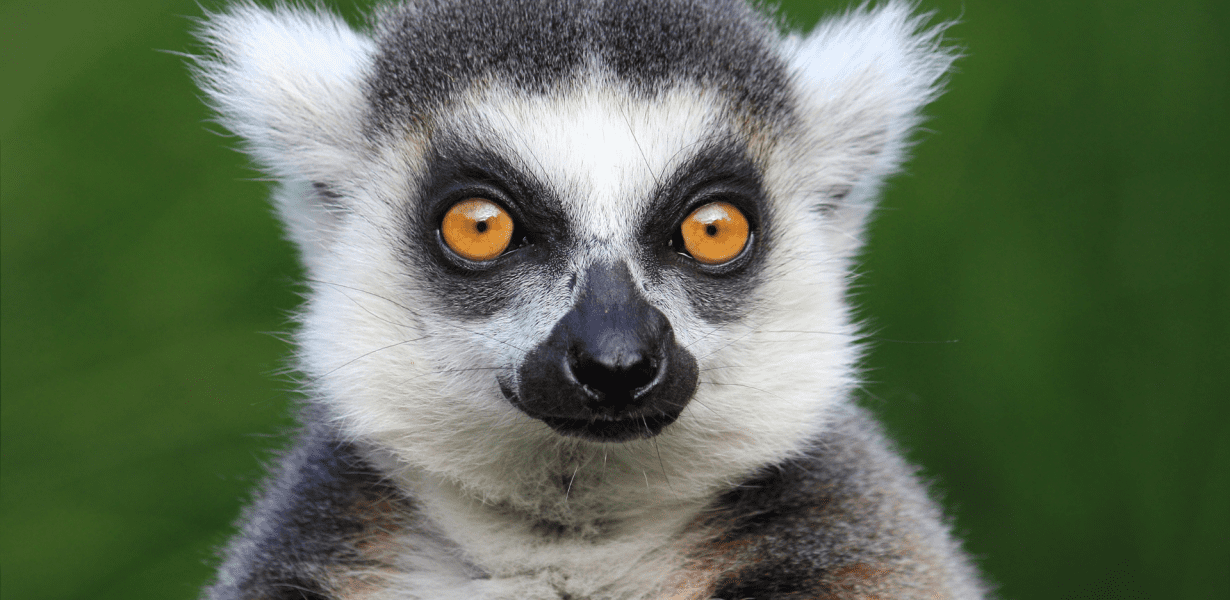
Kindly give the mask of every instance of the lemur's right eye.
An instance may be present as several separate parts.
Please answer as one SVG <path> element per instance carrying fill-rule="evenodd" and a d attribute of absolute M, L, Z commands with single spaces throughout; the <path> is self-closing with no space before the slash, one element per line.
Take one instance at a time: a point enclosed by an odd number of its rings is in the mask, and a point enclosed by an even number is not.
<path fill-rule="evenodd" d="M 685 249 L 694 259 L 703 264 L 716 265 L 729 262 L 741 254 L 750 237 L 748 219 L 741 211 L 730 203 L 718 201 L 704 205 L 692 212 L 682 223 L 680 232 Z"/>
<path fill-rule="evenodd" d="M 463 258 L 475 261 L 485 261 L 497 258 L 508 248 L 514 231 L 514 222 L 506 210 L 494 202 L 481 198 L 470 198 L 454 204 L 446 213 L 441 224 L 441 234 L 444 241 L 451 250 Z"/>

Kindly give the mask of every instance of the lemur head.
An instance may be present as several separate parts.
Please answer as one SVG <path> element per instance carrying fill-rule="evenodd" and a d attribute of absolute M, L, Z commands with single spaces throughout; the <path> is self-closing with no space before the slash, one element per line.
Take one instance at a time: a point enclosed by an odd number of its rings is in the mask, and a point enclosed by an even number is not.
<path fill-rule="evenodd" d="M 644 476 L 643 489 L 667 484 L 675 496 L 692 498 L 805 448 L 855 383 L 856 333 L 844 298 L 866 219 L 881 181 L 898 167 L 921 108 L 933 95 L 952 57 L 902 2 L 846 13 L 805 36 L 781 35 L 773 21 L 737 0 L 418 0 L 380 10 L 370 33 L 354 31 L 338 18 L 315 9 L 242 5 L 207 19 L 202 34 L 212 53 L 199 61 L 199 75 L 224 124 L 247 141 L 248 152 L 279 182 L 275 203 L 306 263 L 310 290 L 297 340 L 308 392 L 354 436 L 388 451 L 409 468 L 441 476 L 482 497 L 518 502 L 570 473 L 569 488 Z"/>

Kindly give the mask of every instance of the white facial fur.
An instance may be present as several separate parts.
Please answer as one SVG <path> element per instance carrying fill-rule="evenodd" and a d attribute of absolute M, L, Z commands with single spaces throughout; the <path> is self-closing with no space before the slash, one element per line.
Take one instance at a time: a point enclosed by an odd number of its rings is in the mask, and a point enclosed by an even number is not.
<path fill-rule="evenodd" d="M 647 298 L 670 319 L 680 343 L 696 356 L 702 373 L 700 389 L 678 422 L 654 439 L 618 445 L 592 443 L 561 437 L 511 406 L 498 389 L 496 374 L 514 371 L 527 352 L 544 339 L 574 301 L 564 278 L 526 287 L 502 311 L 481 320 L 455 318 L 431 306 L 420 268 L 405 259 L 399 215 L 413 187 L 348 190 L 368 212 L 345 215 L 334 246 L 340 258 L 317 273 L 301 336 L 305 372 L 360 438 L 378 440 L 411 466 L 443 476 L 488 500 L 505 502 L 567 521 L 576 516 L 577 503 L 600 497 L 604 519 L 628 492 L 641 507 L 645 497 L 698 498 L 760 466 L 796 451 L 822 427 L 824 409 L 844 395 L 853 358 L 843 300 L 845 265 L 826 248 L 821 215 L 807 209 L 817 201 L 794 187 L 771 191 L 776 249 L 763 285 L 748 301 L 753 307 L 739 322 L 713 326 L 696 315 L 686 300 L 685 277 L 670 274 L 658 285 L 645 284 Z M 724 132 L 720 102 L 692 90 L 678 91 L 651 105 L 596 84 L 561 98 L 523 98 L 508 94 L 487 94 L 454 113 L 443 127 L 464 131 L 556 189 L 569 190 L 566 207 L 579 241 L 569 249 L 569 273 L 581 274 L 589 264 L 614 258 L 626 261 L 639 279 L 634 223 L 647 206 L 655 181 L 691 158 L 702 141 Z M 574 471 L 569 509 L 547 506 L 563 500 L 559 480 Z M 414 181 L 413 161 L 401 176 L 383 179 Z M 393 155 L 412 156 L 418 146 L 412 143 Z"/>

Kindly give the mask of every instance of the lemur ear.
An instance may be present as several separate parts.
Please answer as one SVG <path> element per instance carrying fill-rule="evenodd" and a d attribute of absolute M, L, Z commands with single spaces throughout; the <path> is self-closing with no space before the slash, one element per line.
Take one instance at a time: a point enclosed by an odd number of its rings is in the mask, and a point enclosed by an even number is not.
<path fill-rule="evenodd" d="M 356 33 L 337 16 L 318 10 L 280 5 L 271 9 L 245 3 L 232 7 L 226 12 L 206 16 L 197 35 L 211 52 L 196 60 L 196 73 L 200 84 L 223 125 L 246 140 L 246 150 L 274 176 L 316 180 L 337 165 L 336 154 L 342 148 L 353 148 L 361 110 L 363 82 L 375 48 L 371 40 Z"/>
<path fill-rule="evenodd" d="M 299 245 L 308 268 L 312 270 L 333 222 L 337 202 L 331 186 L 358 157 L 355 150 L 362 148 L 363 84 L 374 53 L 374 42 L 353 30 L 338 17 L 323 10 L 279 5 L 271 9 L 243 2 L 223 12 L 205 16 L 197 34 L 209 52 L 194 59 L 195 75 L 222 125 L 243 139 L 245 151 L 280 185 L 273 197 L 291 238 Z"/>
<path fill-rule="evenodd" d="M 808 35 L 787 40 L 787 55 L 799 96 L 799 110 L 803 123 L 804 153 L 820 172 L 814 173 L 816 189 L 827 195 L 830 206 L 869 207 L 884 179 L 898 169 L 911 142 L 910 136 L 921 120 L 920 110 L 941 93 L 944 76 L 958 55 L 954 49 L 942 45 L 942 34 L 950 23 L 927 27 L 931 14 L 913 15 L 909 4 L 895 0 L 874 9 L 862 7 L 820 24 Z"/>

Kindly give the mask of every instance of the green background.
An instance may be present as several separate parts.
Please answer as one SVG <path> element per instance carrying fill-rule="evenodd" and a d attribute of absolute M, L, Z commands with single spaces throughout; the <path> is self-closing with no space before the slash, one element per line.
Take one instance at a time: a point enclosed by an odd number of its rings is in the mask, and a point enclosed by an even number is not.
<path fill-rule="evenodd" d="M 928 130 L 905 173 L 891 181 L 872 235 L 856 299 L 882 338 L 924 343 L 878 342 L 869 359 L 867 402 L 943 491 L 957 528 L 1005 598 L 1230 598 L 1230 310 L 1230 203 L 1228 2 L 1218 1 L 975 2 L 923 0 L 944 19 L 961 18 L 949 35 L 966 50 L 946 94 L 929 109 Z M 73 2 L 6 1 L 0 10 L 4 63 L 2 175 L 2 595 L 10 600 L 191 598 L 210 575 L 211 549 L 223 542 L 246 494 L 289 425 L 285 333 L 300 271 L 265 202 L 267 187 L 208 119 L 180 57 L 159 50 L 189 51 L 193 1 Z M 845 3 L 793 2 L 785 7 L 799 25 L 840 9 Z"/>

